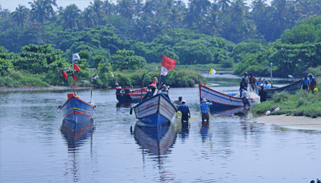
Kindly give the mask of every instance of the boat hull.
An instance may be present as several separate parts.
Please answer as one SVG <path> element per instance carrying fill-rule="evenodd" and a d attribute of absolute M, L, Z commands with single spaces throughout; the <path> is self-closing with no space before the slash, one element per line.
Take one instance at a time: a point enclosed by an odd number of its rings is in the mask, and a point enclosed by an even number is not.
<path fill-rule="evenodd" d="M 85 127 L 92 117 L 94 113 L 94 106 L 87 103 L 74 96 L 71 96 L 65 103 L 61 108 L 60 106 L 61 111 L 63 112 L 63 116 L 66 121 L 68 121 L 69 126 L 71 129 L 75 129 L 75 131 L 81 130 L 81 129 Z"/>
<path fill-rule="evenodd" d="M 297 81 L 288 85 L 281 87 L 277 88 L 273 87 L 268 89 L 265 89 L 266 93 L 267 93 L 267 97 L 268 99 L 272 98 L 273 94 L 275 93 L 279 93 L 284 91 L 285 92 L 293 93 L 299 90 L 301 85 L 301 80 Z M 255 92 L 258 94 L 260 90 L 260 87 L 256 87 Z"/>
<path fill-rule="evenodd" d="M 200 84 L 199 87 L 200 99 L 204 98 L 208 101 L 213 103 L 212 104 L 210 107 L 211 114 L 212 113 L 215 111 L 218 112 L 240 107 L 244 107 L 244 105 L 242 99 L 242 98 L 222 93 L 207 87 L 207 86 Z M 259 98 L 253 99 L 254 98 L 249 98 L 249 101 L 250 105 L 254 105 L 259 103 Z"/>
<path fill-rule="evenodd" d="M 146 94 L 147 93 L 146 90 L 147 87 L 142 88 L 144 89 L 140 89 L 132 91 L 128 88 L 116 88 L 116 97 L 119 102 L 125 103 L 129 103 L 140 102 L 142 99 Z"/>
<path fill-rule="evenodd" d="M 135 105 L 133 108 L 135 112 L 136 118 L 147 124 L 154 125 L 161 125 L 171 121 L 175 115 L 177 111 L 177 109 L 173 103 L 162 94 L 157 94 Z"/>

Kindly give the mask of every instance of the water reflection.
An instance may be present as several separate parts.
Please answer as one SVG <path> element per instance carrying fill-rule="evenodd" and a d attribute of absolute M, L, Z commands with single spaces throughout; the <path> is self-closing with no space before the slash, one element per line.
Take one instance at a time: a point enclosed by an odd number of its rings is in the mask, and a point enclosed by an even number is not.
<path fill-rule="evenodd" d="M 237 117 L 246 118 L 248 114 L 249 110 L 245 109 L 242 107 L 239 107 L 235 108 L 222 111 L 217 111 L 211 110 L 211 114 L 214 116 L 227 117 Z"/>
<path fill-rule="evenodd" d="M 137 143 L 141 146 L 143 159 L 143 163 L 145 164 L 145 155 L 146 153 L 157 161 L 160 177 L 160 181 L 166 181 L 174 179 L 172 174 L 163 167 L 164 162 L 164 158 L 166 158 L 166 155 L 170 153 L 170 149 L 175 142 L 177 136 L 173 126 L 170 122 L 160 126 L 149 126 L 139 121 L 137 121 L 134 130 L 134 137 Z"/>
<path fill-rule="evenodd" d="M 202 124 L 200 131 L 201 136 L 202 138 L 202 142 L 206 142 L 205 141 L 209 136 L 209 122 L 205 121 L 201 122 Z"/>
<path fill-rule="evenodd" d="M 90 150 L 92 155 L 92 135 L 95 128 L 95 124 L 92 118 L 88 123 L 88 125 L 80 130 L 76 131 L 72 129 L 70 129 L 68 125 L 69 123 L 65 120 L 63 120 L 61 128 L 61 132 L 67 142 L 68 152 L 68 157 L 71 159 L 65 164 L 68 165 L 70 161 L 72 163 L 71 168 L 67 168 L 65 173 L 64 176 L 66 176 L 70 173 L 71 177 L 72 175 L 73 182 L 78 182 L 79 180 L 80 174 L 79 172 L 80 162 L 78 162 L 79 152 L 78 154 L 79 148 L 79 147 L 85 143 L 88 137 L 89 139 L 90 137 Z"/>

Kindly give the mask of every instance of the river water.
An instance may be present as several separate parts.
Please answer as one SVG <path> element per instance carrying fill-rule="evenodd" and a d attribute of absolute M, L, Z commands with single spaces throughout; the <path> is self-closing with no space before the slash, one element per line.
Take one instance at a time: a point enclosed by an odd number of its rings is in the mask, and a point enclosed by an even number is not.
<path fill-rule="evenodd" d="M 60 130 L 63 122 L 62 114 L 56 109 L 66 101 L 68 92 L 40 92 L 18 93 L 0 93 L 0 134 L 1 156 L 0 183 L 8 183 L 87 182 L 99 183 L 112 182 L 207 182 L 258 182 L 262 183 L 281 182 L 300 182 L 307 183 L 321 177 L 321 132 L 316 130 L 303 130 L 278 126 L 259 122 L 248 113 L 241 117 L 226 117 L 210 116 L 209 124 L 202 124 L 199 107 L 199 93 L 198 88 L 170 88 L 170 96 L 173 101 L 182 95 L 192 111 L 189 128 L 182 128 L 178 117 L 170 126 L 162 146 L 155 149 L 151 143 L 147 142 L 148 136 L 144 136 L 144 128 L 137 128 L 135 115 L 129 115 L 129 106 L 118 105 L 115 95 L 115 90 L 94 90 L 93 100 L 98 106 L 93 118 L 96 128 L 81 139 L 76 141 L 69 141 Z M 238 87 L 216 87 L 215 89 L 224 92 L 237 92 Z M 89 91 L 80 91 L 79 95 L 85 101 L 89 101 Z M 160 156 L 155 150 L 161 151 Z"/>

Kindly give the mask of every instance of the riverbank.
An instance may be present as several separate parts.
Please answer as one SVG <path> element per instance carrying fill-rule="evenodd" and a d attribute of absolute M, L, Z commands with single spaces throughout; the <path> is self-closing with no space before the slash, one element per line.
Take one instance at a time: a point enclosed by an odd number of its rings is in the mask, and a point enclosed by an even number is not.
<path fill-rule="evenodd" d="M 289 126 L 302 128 L 315 129 L 321 129 L 321 119 L 319 118 L 313 118 L 302 116 L 295 116 L 277 115 L 268 115 L 270 116 L 265 116 L 257 117 L 257 120 L 260 122 L 268 123 L 285 126 Z"/>
<path fill-rule="evenodd" d="M 51 86 L 47 87 L 21 87 L 9 88 L 1 87 L 0 89 L 0 93 L 15 92 L 22 92 L 39 91 L 69 91 L 67 90 L 72 91 L 72 87 L 70 85 L 69 87 L 65 86 Z M 91 88 L 89 87 L 77 87 L 77 90 L 88 90 Z"/>

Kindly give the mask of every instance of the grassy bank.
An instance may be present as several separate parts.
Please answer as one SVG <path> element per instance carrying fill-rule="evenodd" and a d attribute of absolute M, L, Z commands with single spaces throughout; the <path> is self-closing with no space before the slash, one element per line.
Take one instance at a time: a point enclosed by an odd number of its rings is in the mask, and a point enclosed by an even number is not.
<path fill-rule="evenodd" d="M 318 85 L 319 92 L 314 93 L 313 95 L 311 91 L 305 91 L 301 90 L 292 95 L 288 93 L 284 92 L 273 94 L 272 100 L 264 102 L 258 105 L 254 105 L 252 111 L 256 116 L 260 116 L 265 115 L 267 111 L 271 111 L 271 115 L 278 115 L 282 114 L 294 116 L 305 116 L 315 118 L 321 115 L 321 84 Z M 277 111 L 274 111 L 277 107 L 281 109 Z"/>
<path fill-rule="evenodd" d="M 20 71 L 10 70 L 6 76 L 0 76 L 0 87 L 6 88 L 29 87 L 49 87 L 50 85 L 55 86 L 71 86 L 72 82 L 72 77 L 68 77 L 67 81 L 64 80 L 62 73 L 56 74 L 31 74 L 24 71 Z M 98 79 L 94 80 L 93 85 L 97 88 L 106 88 L 115 87 L 115 79 L 116 77 L 120 86 L 125 87 L 139 87 L 142 85 L 144 70 L 138 70 L 134 71 L 115 71 L 114 73 L 115 77 L 110 77 L 110 72 L 102 72 L 98 73 L 99 77 Z M 172 87 L 192 87 L 196 84 L 202 83 L 206 83 L 206 79 L 200 74 L 196 72 L 187 70 L 170 70 L 167 76 L 162 76 L 162 82 Z M 78 86 L 87 87 L 91 84 L 89 84 L 90 72 L 87 70 L 83 69 L 80 73 L 76 73 L 77 77 L 80 80 L 77 83 Z M 146 86 L 152 82 L 154 77 L 159 78 L 160 67 L 158 70 L 151 72 L 147 73 L 144 78 L 144 86 Z M 94 75 L 93 74 L 100 71 L 94 71 L 90 74 Z"/>

